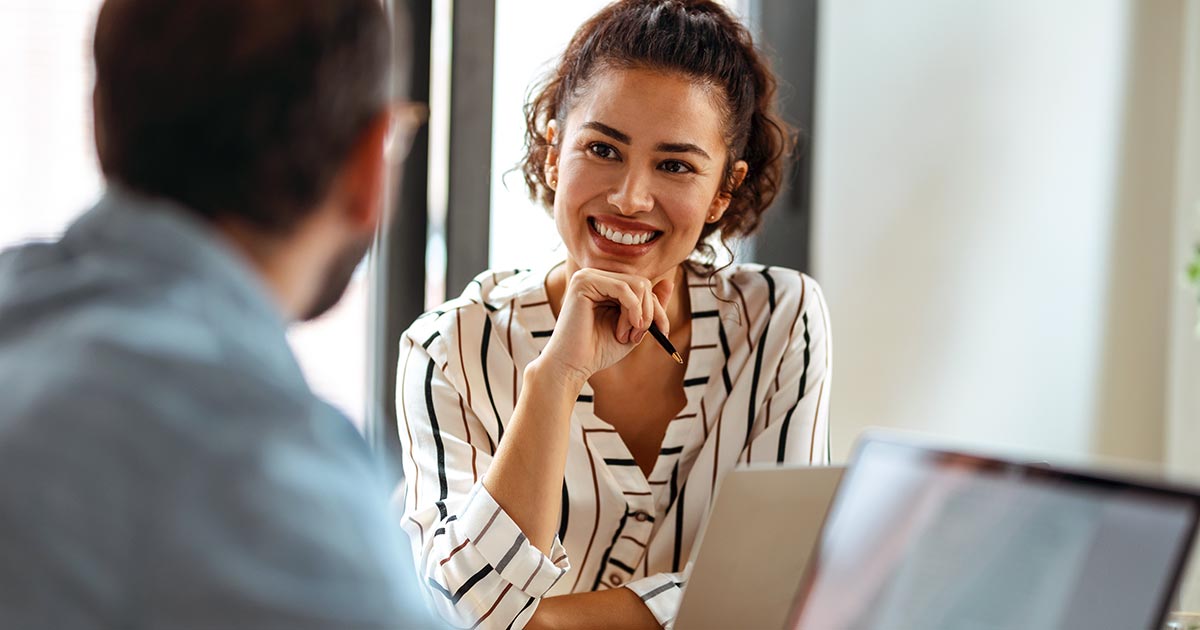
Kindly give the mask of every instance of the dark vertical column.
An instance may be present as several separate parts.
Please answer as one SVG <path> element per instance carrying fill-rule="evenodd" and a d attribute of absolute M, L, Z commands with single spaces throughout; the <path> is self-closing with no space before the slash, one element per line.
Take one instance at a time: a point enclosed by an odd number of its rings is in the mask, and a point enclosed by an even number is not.
<path fill-rule="evenodd" d="M 489 251 L 493 100 L 493 76 L 495 25 L 495 2 L 491 0 L 473 0 L 469 2 L 456 2 L 453 11 L 451 40 L 452 44 L 449 140 L 449 183 L 446 226 L 447 260 L 446 290 L 450 297 L 457 296 L 470 280 L 488 267 Z"/>
<path fill-rule="evenodd" d="M 754 0 L 752 11 L 758 26 L 757 37 L 771 59 L 780 83 L 780 110 L 785 120 L 800 128 L 800 140 L 795 157 L 787 167 L 784 188 L 765 217 L 764 227 L 753 241 L 754 261 L 804 270 L 809 268 L 811 247 L 811 182 L 817 45 L 818 0 Z"/>
<path fill-rule="evenodd" d="M 425 259 L 428 223 L 428 129 L 423 126 L 414 137 L 407 159 L 395 170 L 387 202 L 389 207 L 372 252 L 368 328 L 368 372 L 366 436 L 373 449 L 382 459 L 392 480 L 400 479 L 400 447 L 396 431 L 395 385 L 400 335 L 423 312 L 425 300 Z M 399 98 L 422 103 L 429 103 L 431 50 L 432 0 L 391 0 L 394 14 L 407 16 L 396 20 L 397 59 L 408 59 L 408 66 L 396 68 Z"/>

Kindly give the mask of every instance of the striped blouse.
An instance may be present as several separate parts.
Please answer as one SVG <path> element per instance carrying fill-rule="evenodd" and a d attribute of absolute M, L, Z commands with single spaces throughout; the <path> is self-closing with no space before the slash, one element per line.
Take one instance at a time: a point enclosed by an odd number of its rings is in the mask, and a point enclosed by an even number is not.
<path fill-rule="evenodd" d="M 450 623 L 463 628 L 522 628 L 542 597 L 626 586 L 638 594 L 665 628 L 672 624 L 686 579 L 692 547 L 722 475 L 739 464 L 777 462 L 822 464 L 828 462 L 828 408 L 831 361 L 828 315 L 821 291 L 813 279 L 793 270 L 745 264 L 733 266 L 707 276 L 686 272 L 691 305 L 692 337 L 685 377 L 686 407 L 669 425 L 653 472 L 645 477 L 614 428 L 594 414 L 592 389 L 585 385 L 572 412 L 559 530 L 549 557 L 532 545 L 481 483 L 515 407 L 526 365 L 546 346 L 556 323 L 544 286 L 549 270 L 485 272 L 470 284 L 462 296 L 420 317 L 403 337 L 398 372 L 399 435 L 404 447 L 405 488 L 398 488 L 395 501 L 413 545 L 418 573 L 434 608 Z"/>

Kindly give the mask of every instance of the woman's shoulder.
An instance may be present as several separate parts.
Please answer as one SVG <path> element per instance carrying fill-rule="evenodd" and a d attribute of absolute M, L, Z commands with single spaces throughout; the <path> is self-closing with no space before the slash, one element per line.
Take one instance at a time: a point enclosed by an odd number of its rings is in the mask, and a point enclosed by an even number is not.
<path fill-rule="evenodd" d="M 798 307 L 806 311 L 816 308 L 824 310 L 824 295 L 818 282 L 807 274 L 790 268 L 752 263 L 737 263 L 723 268 L 710 271 L 710 281 L 720 300 L 741 304 L 752 313 L 766 310 L 774 314 L 784 310 L 794 310 Z"/>
<path fill-rule="evenodd" d="M 517 303 L 531 294 L 544 291 L 544 273 L 538 270 L 522 269 L 492 269 L 481 273 L 471 280 L 459 296 L 423 313 L 408 329 L 404 335 L 428 350 L 440 341 L 454 340 L 463 328 L 473 329 L 472 324 L 507 313 Z"/>
<path fill-rule="evenodd" d="M 729 344 L 735 344 L 743 338 L 748 343 L 754 343 L 770 330 L 773 339 L 808 343 L 816 340 L 828 338 L 829 316 L 823 292 L 817 281 L 807 274 L 789 268 L 756 264 L 736 264 L 715 272 L 711 276 L 712 289 Z M 802 335 L 792 334 L 797 330 L 804 330 Z"/>

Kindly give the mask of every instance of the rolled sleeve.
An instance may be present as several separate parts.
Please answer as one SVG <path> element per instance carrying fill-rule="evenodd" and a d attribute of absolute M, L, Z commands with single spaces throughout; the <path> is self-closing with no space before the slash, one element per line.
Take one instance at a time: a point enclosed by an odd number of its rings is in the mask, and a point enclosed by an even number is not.
<path fill-rule="evenodd" d="M 639 596 L 663 628 L 670 630 L 677 615 L 685 582 L 683 573 L 660 573 L 630 583 L 625 586 Z"/>
<path fill-rule="evenodd" d="M 516 524 L 479 482 L 472 489 L 457 511 L 450 507 L 448 517 L 430 523 L 436 528 L 425 544 L 420 563 L 422 576 L 434 609 L 445 619 L 456 626 L 488 628 L 522 628 L 541 599 L 570 568 L 566 553 L 557 536 L 552 547 L 553 558 L 544 554 L 529 542 Z M 427 511 L 422 520 L 431 516 Z"/>
<path fill-rule="evenodd" d="M 473 542 L 475 548 L 505 581 L 512 584 L 530 597 L 541 598 L 571 568 L 566 552 L 559 539 L 555 537 L 549 557 L 532 544 L 508 514 L 504 511 L 480 482 L 476 486 L 461 519 L 464 532 Z"/>

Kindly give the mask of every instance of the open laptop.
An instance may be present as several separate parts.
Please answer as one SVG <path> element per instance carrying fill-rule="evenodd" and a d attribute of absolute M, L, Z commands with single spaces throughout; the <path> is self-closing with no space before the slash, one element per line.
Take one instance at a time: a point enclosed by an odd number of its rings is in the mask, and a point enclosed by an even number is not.
<path fill-rule="evenodd" d="M 714 499 L 714 505 L 696 543 L 691 574 L 684 592 L 674 627 L 680 630 L 728 630 L 732 628 L 779 629 L 785 624 L 842 473 L 843 467 L 787 467 L 735 469 L 725 476 Z"/>
<path fill-rule="evenodd" d="M 1189 551 L 1200 512 L 1200 497 L 1194 489 L 1132 479 L 1016 463 L 990 457 L 927 448 L 901 439 L 872 437 L 861 441 L 835 500 L 786 628 L 810 630 L 1075 630 L 1160 628 Z"/>

